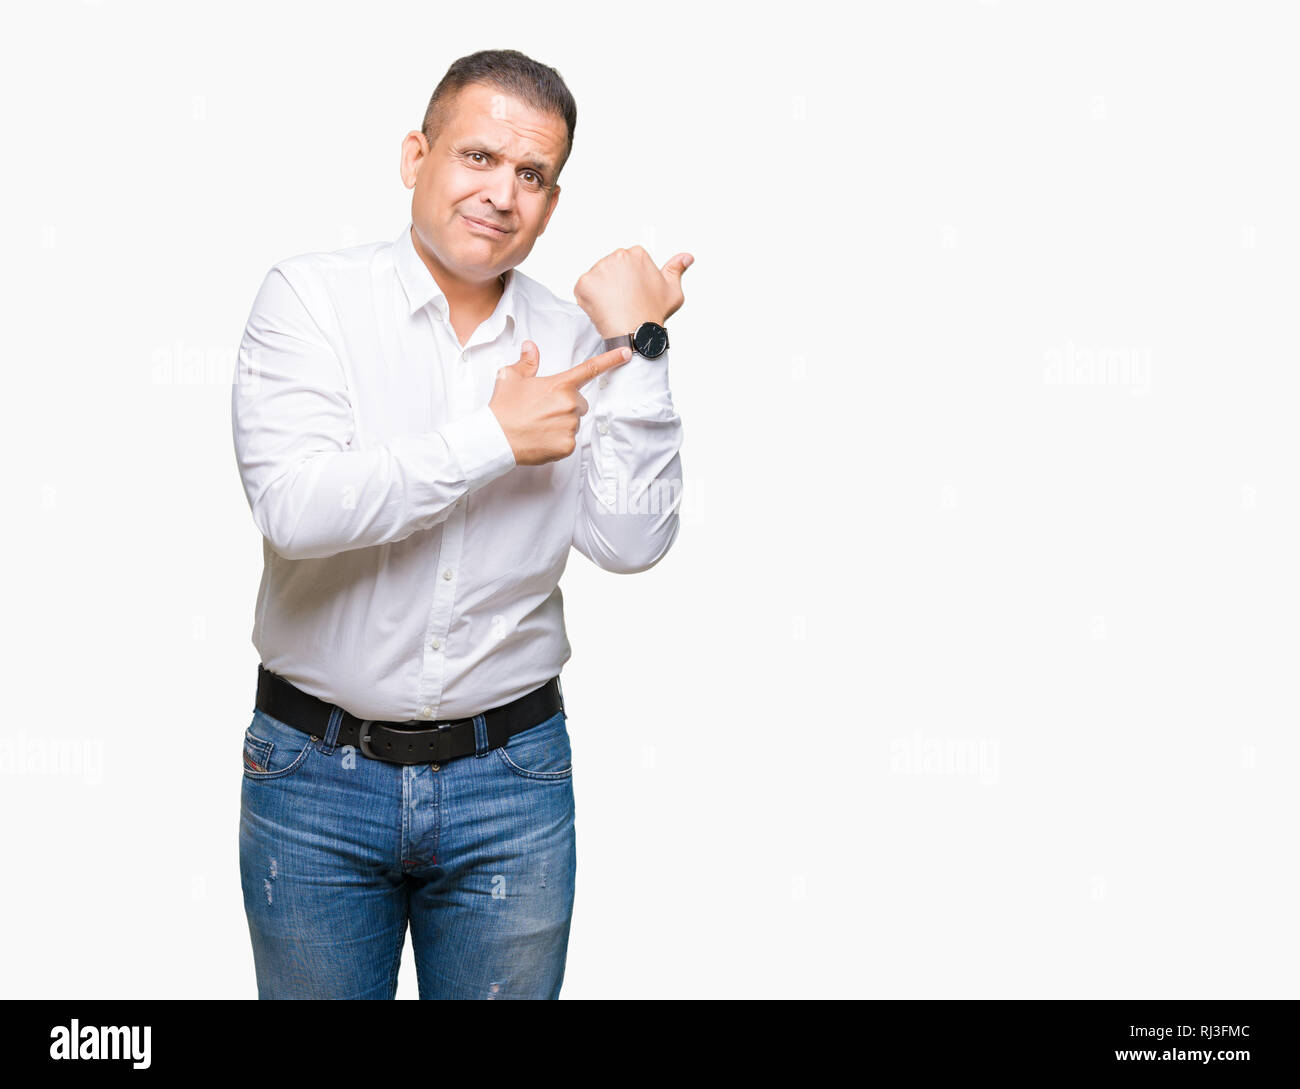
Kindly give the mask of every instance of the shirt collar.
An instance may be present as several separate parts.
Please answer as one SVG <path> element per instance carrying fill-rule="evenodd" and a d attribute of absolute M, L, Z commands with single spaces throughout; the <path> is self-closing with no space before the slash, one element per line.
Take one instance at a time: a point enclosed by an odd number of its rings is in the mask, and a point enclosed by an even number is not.
<path fill-rule="evenodd" d="M 411 315 L 431 303 L 445 318 L 448 314 L 448 305 L 446 297 L 416 250 L 410 223 L 393 243 L 396 271 L 407 297 Z M 494 312 L 473 335 L 475 340 L 493 339 L 509 323 L 514 325 L 518 297 L 517 270 L 512 268 L 505 273 L 505 289 Z"/>

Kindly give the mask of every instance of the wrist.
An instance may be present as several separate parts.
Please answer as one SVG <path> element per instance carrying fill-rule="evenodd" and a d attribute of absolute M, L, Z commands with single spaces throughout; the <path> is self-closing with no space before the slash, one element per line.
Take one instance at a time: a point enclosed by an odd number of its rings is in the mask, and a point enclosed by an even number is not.
<path fill-rule="evenodd" d="M 665 325 L 665 319 L 657 316 L 651 317 L 629 318 L 622 318 L 597 324 L 597 329 L 601 336 L 606 339 L 619 336 L 632 335 L 645 321 L 651 321 L 660 325 Z"/>

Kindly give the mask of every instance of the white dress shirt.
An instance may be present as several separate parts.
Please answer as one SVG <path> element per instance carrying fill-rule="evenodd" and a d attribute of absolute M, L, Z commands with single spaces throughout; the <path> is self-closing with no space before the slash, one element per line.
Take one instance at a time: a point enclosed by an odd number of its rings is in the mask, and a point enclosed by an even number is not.
<path fill-rule="evenodd" d="M 647 569 L 665 555 L 679 532 L 682 426 L 668 387 L 668 353 L 652 361 L 638 355 L 581 388 L 589 406 L 570 457 L 542 465 L 519 466 L 489 403 L 499 367 L 517 362 L 525 338 L 538 344 L 541 376 L 562 371 L 603 351 L 602 337 L 582 309 L 513 268 L 495 310 L 462 347 L 450 324 L 447 299 L 415 250 L 408 224 L 395 241 L 296 256 L 272 266 L 260 287 L 242 339 L 232 391 L 233 438 L 239 469 L 265 556 L 251 640 L 268 670 L 364 719 L 461 719 L 514 700 L 558 674 L 570 656 L 559 586 L 571 545 L 605 570 L 628 573 Z"/>

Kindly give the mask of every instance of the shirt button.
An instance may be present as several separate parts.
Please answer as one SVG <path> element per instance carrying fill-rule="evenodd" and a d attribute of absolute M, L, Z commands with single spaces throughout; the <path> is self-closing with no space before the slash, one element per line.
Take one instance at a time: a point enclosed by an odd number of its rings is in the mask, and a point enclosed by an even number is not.
<path fill-rule="evenodd" d="M 468 358 L 468 350 L 462 352 L 460 358 L 462 362 L 466 362 Z"/>
<path fill-rule="evenodd" d="M 601 375 L 598 382 L 598 386 L 602 388 L 608 385 L 608 375 Z"/>
<path fill-rule="evenodd" d="M 444 580 L 451 580 L 453 573 L 451 569 L 446 569 L 443 573 Z"/>
<path fill-rule="evenodd" d="M 426 705 L 421 710 L 421 716 L 425 718 L 430 718 L 433 714 L 433 710 L 431 706 Z"/>
<path fill-rule="evenodd" d="M 608 433 L 609 429 L 608 423 L 604 421 L 600 421 L 598 425 L 598 430 L 600 434 L 604 435 Z"/>
<path fill-rule="evenodd" d="M 431 649 L 435 650 L 439 650 L 441 646 L 441 642 L 438 638 L 431 639 L 430 645 Z"/>

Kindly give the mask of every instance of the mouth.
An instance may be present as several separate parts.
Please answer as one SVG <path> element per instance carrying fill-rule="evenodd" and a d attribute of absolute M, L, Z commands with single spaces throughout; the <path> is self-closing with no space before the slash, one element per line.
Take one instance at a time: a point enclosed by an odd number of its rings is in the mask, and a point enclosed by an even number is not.
<path fill-rule="evenodd" d="M 510 232 L 491 223 L 468 216 L 461 216 L 470 226 L 480 232 L 495 237 L 503 237 L 510 233 Z"/>

